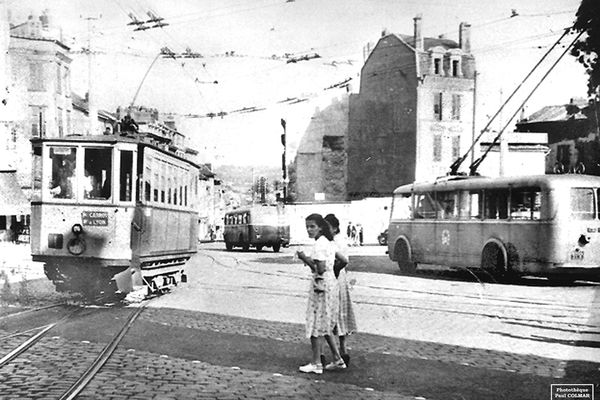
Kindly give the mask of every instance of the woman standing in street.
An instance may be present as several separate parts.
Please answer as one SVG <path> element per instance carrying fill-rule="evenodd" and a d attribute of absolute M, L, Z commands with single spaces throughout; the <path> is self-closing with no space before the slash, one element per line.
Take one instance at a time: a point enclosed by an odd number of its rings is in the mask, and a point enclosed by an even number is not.
<path fill-rule="evenodd" d="M 329 226 L 320 214 L 311 214 L 305 220 L 308 236 L 316 241 L 308 255 L 298 250 L 297 257 L 304 262 L 312 271 L 312 279 L 309 291 L 306 319 L 306 336 L 311 340 L 312 357 L 310 363 L 299 368 L 301 372 L 322 374 L 323 366 L 320 359 L 322 338 L 324 337 L 328 344 L 335 360 L 324 368 L 328 370 L 345 369 L 346 365 L 341 356 L 334 335 L 334 330 L 338 322 L 339 296 L 339 291 L 333 268 L 334 260 L 336 252 Z"/>
<path fill-rule="evenodd" d="M 329 225 L 334 237 L 334 242 L 336 245 L 336 266 L 339 259 L 339 274 L 338 267 L 334 268 L 334 272 L 337 277 L 339 288 L 339 309 L 338 324 L 336 328 L 336 332 L 339 336 L 340 352 L 344 361 L 348 366 L 350 357 L 348 354 L 346 344 L 346 336 L 355 332 L 357 328 L 356 321 L 348 286 L 347 279 L 346 266 L 349 260 L 348 253 L 348 245 L 340 234 L 339 225 L 339 221 L 336 216 L 332 214 L 328 214 L 324 219 Z"/>

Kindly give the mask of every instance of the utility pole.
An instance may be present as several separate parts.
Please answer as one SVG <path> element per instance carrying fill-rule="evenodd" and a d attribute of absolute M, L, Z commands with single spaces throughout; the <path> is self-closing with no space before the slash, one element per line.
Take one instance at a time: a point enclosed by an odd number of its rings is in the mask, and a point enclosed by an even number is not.
<path fill-rule="evenodd" d="M 282 184 L 283 188 L 283 203 L 285 204 L 287 200 L 287 194 L 288 178 L 287 174 L 286 151 L 286 120 L 282 118 L 281 123 L 283 130 L 281 137 L 281 142 L 283 146 L 282 161 L 282 174 L 283 180 Z"/>
<path fill-rule="evenodd" d="M 97 17 L 86 17 L 83 19 L 87 20 L 87 27 L 88 31 L 87 44 L 88 68 L 88 106 L 89 128 L 89 134 L 93 135 L 98 133 L 96 128 L 98 119 L 97 105 L 95 101 L 94 78 L 94 53 L 92 50 L 92 21 L 97 20 Z"/>

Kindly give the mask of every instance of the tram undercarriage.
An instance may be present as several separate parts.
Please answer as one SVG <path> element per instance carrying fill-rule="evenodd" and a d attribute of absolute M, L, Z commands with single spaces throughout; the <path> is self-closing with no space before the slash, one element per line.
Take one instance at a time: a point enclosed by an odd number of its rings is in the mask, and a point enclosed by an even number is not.
<path fill-rule="evenodd" d="M 115 293 L 121 293 L 125 294 L 145 287 L 148 295 L 161 292 L 181 282 L 187 282 L 187 276 L 184 271 L 183 266 L 190 257 L 180 257 L 173 259 L 148 261 L 141 263 L 141 267 L 133 267 L 129 265 L 99 265 L 93 262 L 84 263 L 54 262 L 45 261 L 44 270 L 47 278 L 51 280 L 59 292 L 76 292 L 88 297 L 100 295 L 111 295 Z"/>

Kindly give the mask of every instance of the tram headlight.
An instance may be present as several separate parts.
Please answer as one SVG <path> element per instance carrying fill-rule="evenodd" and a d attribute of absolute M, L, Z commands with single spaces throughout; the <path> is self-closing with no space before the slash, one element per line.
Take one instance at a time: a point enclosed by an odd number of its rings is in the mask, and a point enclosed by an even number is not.
<path fill-rule="evenodd" d="M 85 252 L 86 248 L 86 244 L 84 239 L 82 237 L 76 236 L 78 237 L 73 238 L 68 242 L 67 246 L 67 250 L 73 255 L 80 255 Z"/>
<path fill-rule="evenodd" d="M 72 226 L 72 233 L 76 235 L 77 236 L 83 233 L 83 229 L 82 225 L 77 223 Z"/>

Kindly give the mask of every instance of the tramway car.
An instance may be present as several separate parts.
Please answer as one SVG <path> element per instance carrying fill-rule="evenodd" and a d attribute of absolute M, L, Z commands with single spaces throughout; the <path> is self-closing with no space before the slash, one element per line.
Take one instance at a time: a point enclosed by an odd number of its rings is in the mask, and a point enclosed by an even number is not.
<path fill-rule="evenodd" d="M 240 247 L 245 251 L 249 250 L 250 246 L 255 247 L 259 252 L 264 247 L 272 247 L 274 252 L 279 252 L 281 247 L 289 245 L 290 231 L 290 227 L 285 214 L 285 211 L 281 205 L 260 205 L 244 209 L 240 209 L 226 213 L 224 217 L 224 238 L 226 249 L 231 250 L 236 246 Z"/>
<path fill-rule="evenodd" d="M 397 262 L 403 272 L 412 273 L 418 263 L 431 264 L 462 268 L 481 268 L 497 279 L 526 275 L 540 276 L 563 281 L 570 281 L 581 278 L 600 279 L 600 176 L 570 175 L 546 175 L 493 178 L 474 176 L 454 176 L 427 183 L 415 183 L 402 186 L 395 190 L 388 233 L 388 250 L 390 258 Z"/>
<path fill-rule="evenodd" d="M 58 290 L 92 293 L 110 290 L 130 291 L 136 286 L 146 285 L 154 291 L 186 280 L 183 264 L 197 251 L 198 193 L 199 166 L 194 163 L 140 137 L 104 135 L 100 136 L 70 136 L 62 138 L 32 138 L 33 154 L 33 181 L 34 197 L 32 202 L 31 245 L 33 260 L 43 262 L 47 277 L 53 281 Z"/>

